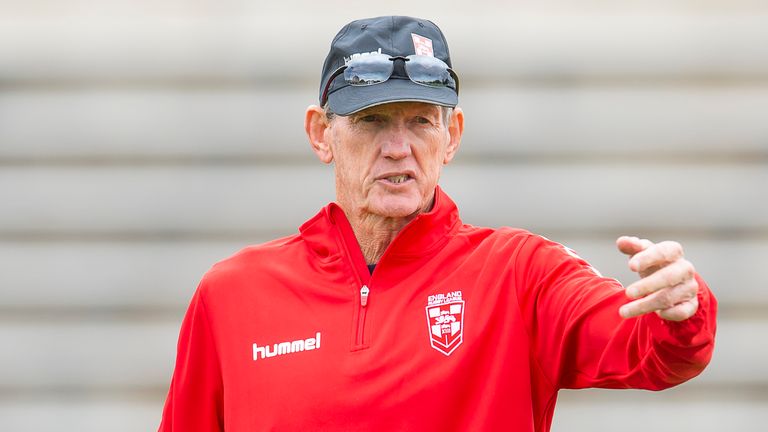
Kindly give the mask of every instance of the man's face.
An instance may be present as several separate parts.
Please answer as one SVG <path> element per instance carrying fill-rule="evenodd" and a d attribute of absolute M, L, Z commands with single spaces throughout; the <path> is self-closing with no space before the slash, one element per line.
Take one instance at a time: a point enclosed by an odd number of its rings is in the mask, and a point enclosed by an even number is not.
<path fill-rule="evenodd" d="M 414 102 L 402 102 L 385 104 L 367 109 L 347 117 L 337 116 L 331 122 L 325 133 L 335 166 L 337 199 L 344 209 L 360 215 L 371 214 L 396 218 L 411 217 L 430 208 L 442 166 L 451 160 L 459 142 L 450 138 L 453 130 L 442 117 L 442 109 L 436 105 Z"/>

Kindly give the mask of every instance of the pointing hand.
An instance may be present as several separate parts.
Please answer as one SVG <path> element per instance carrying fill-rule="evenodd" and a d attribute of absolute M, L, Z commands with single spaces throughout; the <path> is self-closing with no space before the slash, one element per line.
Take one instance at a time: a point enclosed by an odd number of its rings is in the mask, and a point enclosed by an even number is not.
<path fill-rule="evenodd" d="M 625 288 L 626 296 L 634 300 L 621 307 L 619 312 L 625 319 L 654 312 L 663 319 L 674 321 L 682 321 L 694 315 L 698 308 L 698 284 L 695 278 L 695 267 L 684 258 L 682 246 L 678 242 L 670 241 L 654 243 L 646 239 L 640 239 L 636 237 L 623 236 L 616 240 L 619 251 L 630 256 L 628 264 L 631 271 L 639 273 L 641 279 Z"/>

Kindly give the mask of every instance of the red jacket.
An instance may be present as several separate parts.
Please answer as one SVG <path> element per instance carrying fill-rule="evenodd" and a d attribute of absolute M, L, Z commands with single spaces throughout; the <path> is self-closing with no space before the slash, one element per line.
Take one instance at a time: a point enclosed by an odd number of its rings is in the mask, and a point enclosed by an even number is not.
<path fill-rule="evenodd" d="M 215 265 L 203 278 L 182 325 L 175 368 L 159 431 L 476 431 L 549 431 L 558 389 L 592 387 L 661 389 L 675 385 L 700 373 L 710 359 L 714 344 L 716 300 L 700 278 L 699 310 L 691 319 L 678 323 L 663 321 L 654 314 L 624 321 L 617 309 L 628 301 L 618 281 L 601 277 L 585 262 L 560 245 L 516 228 L 488 229 L 461 224 L 455 204 L 438 187 L 433 210 L 414 219 L 395 237 L 371 276 L 343 210 L 331 203 L 300 228 L 300 234 L 246 249 Z"/>

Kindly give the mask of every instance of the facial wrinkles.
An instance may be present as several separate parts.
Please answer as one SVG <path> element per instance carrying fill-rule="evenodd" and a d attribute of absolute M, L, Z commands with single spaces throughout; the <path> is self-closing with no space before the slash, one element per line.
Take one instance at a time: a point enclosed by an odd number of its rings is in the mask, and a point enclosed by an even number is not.
<path fill-rule="evenodd" d="M 350 205 L 361 210 L 367 206 L 368 196 L 375 184 L 377 177 L 385 173 L 411 171 L 415 174 L 418 189 L 422 191 L 422 205 L 427 205 L 430 200 L 432 190 L 438 179 L 448 138 L 448 130 L 441 117 L 442 113 L 439 107 L 405 106 L 395 104 L 369 109 L 355 115 L 334 120 L 334 142 L 337 173 L 337 190 Z M 420 117 L 426 118 L 429 122 L 423 122 Z"/>
<path fill-rule="evenodd" d="M 339 118 L 333 121 L 331 129 L 331 143 L 336 174 L 336 182 L 337 200 L 348 210 L 359 209 L 364 205 L 359 198 L 366 195 L 366 185 L 363 180 L 367 174 L 371 166 L 363 156 L 366 151 L 367 142 L 364 132 L 350 123 L 348 118 Z"/>
<path fill-rule="evenodd" d="M 382 118 L 378 123 L 369 126 L 373 134 L 372 141 L 382 146 L 386 145 L 385 151 L 390 159 L 406 158 L 411 154 L 415 154 L 423 148 L 434 149 L 431 141 L 441 139 L 441 133 L 448 131 L 442 127 L 439 109 L 426 109 L 393 109 L 379 114 Z M 420 118 L 428 119 L 429 123 L 419 123 Z"/>
<path fill-rule="evenodd" d="M 400 176 L 404 175 L 411 177 L 419 183 L 423 182 L 424 168 L 420 161 L 423 143 L 421 137 L 399 119 L 393 121 L 376 136 L 377 150 L 373 176 L 378 177 L 383 175 Z"/>

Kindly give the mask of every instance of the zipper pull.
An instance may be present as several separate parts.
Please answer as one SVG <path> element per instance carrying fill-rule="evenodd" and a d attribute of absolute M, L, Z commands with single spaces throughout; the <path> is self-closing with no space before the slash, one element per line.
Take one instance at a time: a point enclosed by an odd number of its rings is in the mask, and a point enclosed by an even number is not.
<path fill-rule="evenodd" d="M 370 292 L 369 288 L 365 285 L 363 285 L 360 291 L 361 306 L 364 307 L 367 305 L 368 301 L 369 292 Z"/>

